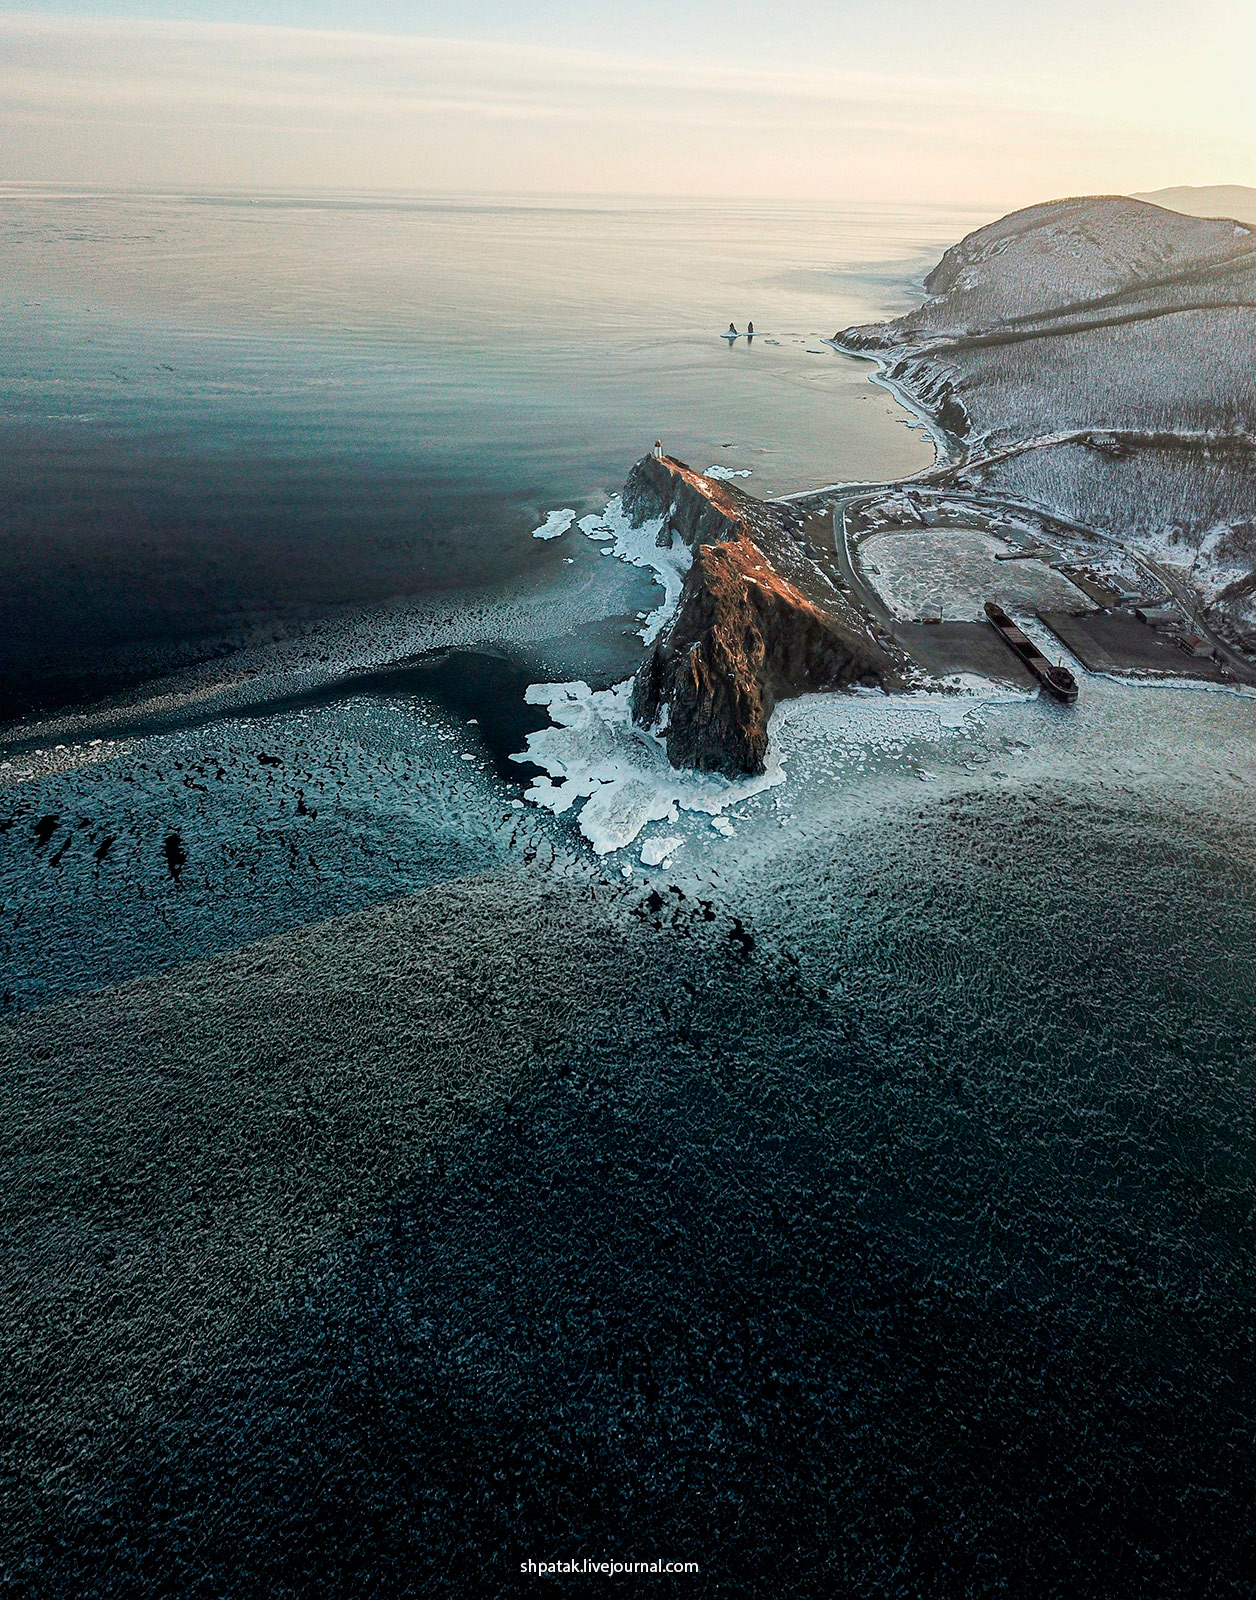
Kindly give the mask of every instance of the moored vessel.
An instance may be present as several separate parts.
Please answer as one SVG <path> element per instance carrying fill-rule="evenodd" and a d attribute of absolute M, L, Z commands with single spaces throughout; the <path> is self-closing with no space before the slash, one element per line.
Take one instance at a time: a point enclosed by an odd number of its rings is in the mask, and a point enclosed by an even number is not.
<path fill-rule="evenodd" d="M 1053 696 L 1065 703 L 1074 703 L 1078 696 L 1078 685 L 1072 673 L 1062 665 L 1053 664 L 996 602 L 987 601 L 984 608 L 986 615 L 992 625 L 1008 645 Z"/>

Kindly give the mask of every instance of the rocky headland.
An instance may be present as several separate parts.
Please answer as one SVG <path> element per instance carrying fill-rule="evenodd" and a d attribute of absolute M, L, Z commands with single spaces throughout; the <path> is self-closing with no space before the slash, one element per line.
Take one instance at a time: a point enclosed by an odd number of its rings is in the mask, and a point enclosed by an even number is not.
<path fill-rule="evenodd" d="M 714 470 L 704 474 L 659 451 L 635 464 L 609 523 L 593 519 L 594 533 L 626 530 L 631 559 L 655 567 L 669 594 L 631 689 L 631 718 L 663 743 L 671 766 L 743 779 L 766 772 L 771 713 L 780 701 L 815 691 L 955 687 L 957 672 L 986 676 L 985 626 L 958 622 L 929 634 L 897 615 L 859 569 L 860 535 L 902 525 L 989 529 L 1020 542 L 1019 556 L 1052 562 L 1076 581 L 1078 605 L 1103 615 L 1100 669 L 1256 682 L 1256 393 L 1250 352 L 1256 347 L 1256 231 L 1235 219 L 1188 216 L 1128 197 L 1097 197 L 1036 205 L 977 230 L 948 250 L 926 279 L 923 304 L 896 321 L 848 329 L 829 342 L 840 351 L 876 359 L 883 379 L 931 428 L 939 451 L 936 464 L 898 483 L 839 485 L 785 502 L 761 502 Z M 1160 633 L 1130 634 L 1135 604 L 1154 614 Z"/>
<path fill-rule="evenodd" d="M 889 688 L 902 685 L 906 662 L 839 592 L 799 545 L 791 511 L 756 500 L 730 483 L 710 478 L 669 457 L 647 456 L 635 466 L 623 491 L 623 509 L 634 525 L 656 524 L 658 546 L 687 545 L 693 554 L 676 609 L 636 675 L 632 711 L 638 723 L 662 735 L 671 764 L 740 776 L 764 771 L 770 713 L 779 701 L 808 692 L 860 686 Z"/>

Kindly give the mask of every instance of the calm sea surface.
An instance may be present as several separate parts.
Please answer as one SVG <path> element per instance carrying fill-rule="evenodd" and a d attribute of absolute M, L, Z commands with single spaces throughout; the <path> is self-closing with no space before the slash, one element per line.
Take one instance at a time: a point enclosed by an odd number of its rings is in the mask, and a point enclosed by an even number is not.
<path fill-rule="evenodd" d="M 850 476 L 899 474 L 928 462 L 929 447 L 857 363 L 816 344 L 839 327 L 904 307 L 909 287 L 947 243 L 979 219 L 949 212 L 575 202 L 525 204 L 407 197 L 102 195 L 0 187 L 0 637 L 9 712 L 67 702 L 270 630 L 289 631 L 331 610 L 556 572 L 560 557 L 528 536 L 551 507 L 599 508 L 658 434 L 682 459 L 752 469 L 760 493 L 780 493 Z M 718 334 L 751 320 L 759 337 L 731 348 Z"/>
<path fill-rule="evenodd" d="M 10 725 L 0 749 L 0 1596 L 354 1597 L 514 1595 L 524 1560 L 697 1560 L 698 1577 L 652 1580 L 659 1594 L 720 1597 L 1247 1597 L 1256 1562 L 1256 701 L 1082 676 L 1076 708 L 1029 700 L 934 708 L 828 695 L 794 703 L 776 726 L 788 779 L 734 808 L 732 839 L 683 812 L 670 869 L 645 869 L 636 850 L 594 859 L 570 820 L 525 804 L 516 754 L 546 712 L 524 700 L 529 683 L 626 677 L 657 589 L 579 534 L 531 539 L 548 509 L 597 510 L 656 435 L 699 465 L 749 469 L 760 493 L 912 470 L 930 451 L 885 395 L 815 337 L 905 305 L 920 274 L 976 217 L 817 209 L 57 195 L 4 191 L 0 395 L 3 645 Z M 728 350 L 719 329 L 751 317 L 760 335 Z"/>

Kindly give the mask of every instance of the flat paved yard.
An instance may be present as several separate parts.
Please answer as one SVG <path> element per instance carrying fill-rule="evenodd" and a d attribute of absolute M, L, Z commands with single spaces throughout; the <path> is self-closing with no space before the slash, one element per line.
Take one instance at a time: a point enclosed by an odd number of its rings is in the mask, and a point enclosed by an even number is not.
<path fill-rule="evenodd" d="M 1021 689 L 1038 688 L 1037 680 L 999 637 L 987 621 L 975 622 L 945 622 L 933 625 L 917 623 L 894 623 L 891 630 L 895 639 L 926 672 L 939 678 L 958 673 L 966 673 Z"/>
<path fill-rule="evenodd" d="M 1215 661 L 1190 656 L 1155 628 L 1124 612 L 1095 611 L 1081 616 L 1043 610 L 1040 618 L 1088 670 L 1103 672 L 1139 672 L 1178 677 L 1190 677 L 1208 681 L 1221 681 L 1223 676 Z"/>

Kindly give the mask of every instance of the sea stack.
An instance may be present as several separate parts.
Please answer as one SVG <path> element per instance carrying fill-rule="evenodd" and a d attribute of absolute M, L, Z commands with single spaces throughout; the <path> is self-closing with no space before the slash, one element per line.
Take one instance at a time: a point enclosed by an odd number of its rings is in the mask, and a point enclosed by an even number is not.
<path fill-rule="evenodd" d="M 634 718 L 663 737 L 671 764 L 740 776 L 764 771 L 771 712 L 780 700 L 810 692 L 862 685 L 888 688 L 902 685 L 904 662 L 875 639 L 868 626 L 794 540 L 788 511 L 761 502 L 728 482 L 706 477 L 674 458 L 651 456 L 636 464 L 623 491 L 623 506 L 635 526 L 657 521 L 659 546 L 683 542 L 694 552 L 676 610 L 638 672 L 633 695 Z"/>

